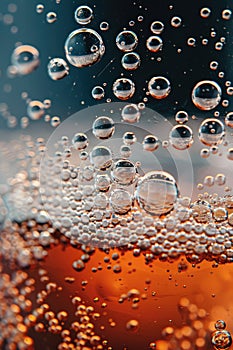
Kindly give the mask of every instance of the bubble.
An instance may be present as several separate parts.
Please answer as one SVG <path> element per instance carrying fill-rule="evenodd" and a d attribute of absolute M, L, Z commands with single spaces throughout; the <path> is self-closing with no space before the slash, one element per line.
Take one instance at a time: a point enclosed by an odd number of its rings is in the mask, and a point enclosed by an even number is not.
<path fill-rule="evenodd" d="M 229 128 L 233 128 L 233 112 L 229 112 L 226 116 L 225 118 L 225 122 L 226 126 L 231 127 Z"/>
<path fill-rule="evenodd" d="M 219 64 L 218 63 L 217 61 L 211 61 L 210 63 L 210 67 L 212 70 L 216 70 L 217 69 Z"/>
<path fill-rule="evenodd" d="M 218 320 L 215 324 L 215 329 L 218 330 L 222 330 L 226 328 L 226 324 L 224 320 Z"/>
<path fill-rule="evenodd" d="M 52 127 L 56 127 L 60 125 L 61 121 L 59 117 L 57 116 L 53 116 L 51 119 L 50 123 Z"/>
<path fill-rule="evenodd" d="M 195 46 L 196 41 L 195 38 L 190 37 L 189 39 L 188 37 L 187 44 L 190 46 Z"/>
<path fill-rule="evenodd" d="M 163 32 L 164 28 L 164 24 L 160 21 L 154 21 L 151 25 L 150 30 L 151 28 L 151 30 L 154 34 L 159 35 Z"/>
<path fill-rule="evenodd" d="M 143 141 L 143 148 L 144 150 L 152 152 L 158 149 L 159 145 L 159 141 L 158 138 L 153 135 L 149 135 L 145 136 L 145 137 Z"/>
<path fill-rule="evenodd" d="M 163 43 L 162 39 L 158 36 L 151 36 L 147 39 L 146 44 L 146 46 L 149 51 L 154 52 L 154 53 L 160 51 L 158 50 L 162 50 Z"/>
<path fill-rule="evenodd" d="M 191 146 L 193 142 L 193 133 L 190 127 L 183 125 L 177 125 L 173 127 L 169 135 L 169 140 L 171 145 L 175 148 L 179 150 L 184 150 L 191 147 Z"/>
<path fill-rule="evenodd" d="M 180 27 L 182 23 L 182 19 L 180 17 L 176 16 L 174 16 L 171 20 L 171 25 L 176 28 Z"/>
<path fill-rule="evenodd" d="M 27 107 L 27 113 L 29 117 L 33 120 L 37 120 L 41 118 L 44 114 L 44 104 L 42 102 L 35 100 L 34 101 L 30 101 Z"/>
<path fill-rule="evenodd" d="M 232 340 L 231 335 L 228 331 L 224 330 L 219 330 L 221 331 L 215 331 L 212 335 L 211 341 L 214 348 L 216 350 L 226 349 L 227 350 L 229 349 L 232 343 Z"/>
<path fill-rule="evenodd" d="M 16 48 L 13 52 L 11 58 L 12 65 L 16 67 L 19 74 L 25 75 L 29 74 L 33 71 L 38 67 L 40 62 L 39 59 L 39 54 L 38 50 L 34 47 L 29 45 L 21 45 Z"/>
<path fill-rule="evenodd" d="M 229 9 L 224 9 L 222 12 L 222 18 L 225 20 L 230 20 L 230 19 L 232 15 L 232 11 Z"/>
<path fill-rule="evenodd" d="M 135 123 L 139 121 L 141 114 L 139 109 L 137 105 L 135 104 L 127 104 L 129 105 L 125 105 L 123 109 L 121 114 L 123 121 L 130 123 Z"/>
<path fill-rule="evenodd" d="M 112 164 L 112 154 L 111 150 L 107 147 L 103 146 L 95 146 L 90 154 L 90 160 L 96 169 L 101 170 L 105 170 L 109 168 Z"/>
<path fill-rule="evenodd" d="M 215 220 L 215 221 L 219 222 L 226 221 L 228 217 L 228 212 L 225 208 L 217 207 L 219 208 L 214 208 L 213 213 L 213 217 Z"/>
<path fill-rule="evenodd" d="M 223 43 L 219 42 L 218 41 L 215 45 L 215 49 L 219 51 L 223 49 Z"/>
<path fill-rule="evenodd" d="M 176 182 L 174 178 L 170 174 L 163 171 L 151 171 L 141 178 L 138 183 L 136 188 L 135 195 L 136 200 L 139 206 L 147 212 L 152 215 L 164 215 L 169 213 L 173 208 L 177 200 L 179 194 Z"/>
<path fill-rule="evenodd" d="M 130 145 L 134 144 L 137 140 L 136 135 L 132 132 L 125 132 L 123 136 L 123 141 L 125 145 Z"/>
<path fill-rule="evenodd" d="M 109 28 L 109 23 L 104 21 L 100 23 L 100 30 L 105 31 L 107 31 Z"/>
<path fill-rule="evenodd" d="M 87 147 L 89 142 L 88 143 L 88 139 L 87 136 L 83 133 L 76 133 L 73 138 L 72 141 L 72 143 L 73 145 L 76 150 L 83 150 Z"/>
<path fill-rule="evenodd" d="M 121 215 L 125 214 L 130 211 L 132 204 L 132 199 L 128 191 L 121 189 L 116 189 L 111 192 L 110 200 L 110 204 L 114 212 Z"/>
<path fill-rule="evenodd" d="M 129 147 L 131 146 L 123 145 L 122 145 L 120 149 L 120 153 L 122 157 L 127 158 L 129 158 L 131 156 L 132 152 L 131 148 Z"/>
<path fill-rule="evenodd" d="M 208 18 L 210 16 L 211 12 L 211 10 L 209 8 L 205 7 L 200 10 L 200 14 L 202 18 Z"/>
<path fill-rule="evenodd" d="M 120 78 L 116 80 L 113 85 L 113 92 L 116 97 L 121 100 L 126 100 L 130 98 L 134 95 L 135 91 L 135 85 L 132 81 L 132 80 L 125 78 Z"/>
<path fill-rule="evenodd" d="M 121 185 L 129 185 L 133 183 L 135 179 L 136 173 L 136 169 L 134 165 L 131 161 L 122 159 L 121 159 L 114 163 L 111 173 L 111 176 L 114 182 L 115 182 Z"/>
<path fill-rule="evenodd" d="M 129 70 L 136 70 L 140 66 L 141 62 L 140 56 L 136 53 L 134 52 L 130 52 L 125 54 L 124 55 L 121 62 L 124 69 Z"/>
<path fill-rule="evenodd" d="M 88 24 L 92 21 L 93 17 L 93 12 L 91 8 L 87 6 L 79 6 L 76 10 L 74 16 L 77 23 L 81 25 L 86 25 Z"/>
<path fill-rule="evenodd" d="M 44 9 L 44 5 L 42 4 L 38 4 L 36 7 L 36 12 L 39 14 L 43 13 Z"/>
<path fill-rule="evenodd" d="M 128 52 L 132 51 L 136 48 L 138 44 L 138 40 L 137 36 L 134 32 L 130 31 L 123 31 L 119 33 L 116 38 L 116 44 L 119 49 L 124 52 Z"/>
<path fill-rule="evenodd" d="M 100 99 L 104 98 L 105 94 L 104 88 L 101 86 L 95 86 L 92 90 L 91 95 L 92 93 L 92 97 L 96 100 L 102 100 Z"/>
<path fill-rule="evenodd" d="M 130 331 L 135 331 L 137 330 L 139 326 L 139 322 L 136 320 L 132 320 L 128 321 L 126 325 L 126 329 Z"/>
<path fill-rule="evenodd" d="M 180 111 L 178 111 L 175 116 L 175 121 L 180 124 L 183 124 L 187 122 L 189 118 L 189 116 L 187 112 L 182 110 Z"/>
<path fill-rule="evenodd" d="M 233 148 L 229 148 L 227 151 L 227 157 L 229 160 L 233 160 Z"/>
<path fill-rule="evenodd" d="M 199 128 L 199 140 L 204 144 L 208 146 L 210 146 L 217 145 L 222 143 L 225 135 L 225 129 L 223 123 L 219 120 L 212 118 L 208 118 L 210 119 L 205 119 L 201 124 Z"/>
<path fill-rule="evenodd" d="M 103 192 L 107 192 L 109 190 L 111 182 L 110 177 L 106 174 L 100 174 L 102 175 L 97 175 L 95 178 L 95 186 L 96 190 Z"/>
<path fill-rule="evenodd" d="M 170 82 L 167 78 L 160 76 L 156 76 L 158 77 L 154 77 L 149 81 L 148 86 L 148 90 L 151 96 L 156 99 L 162 99 L 166 98 L 169 94 L 171 90 L 171 86 Z"/>
<path fill-rule="evenodd" d="M 46 21 L 50 24 L 51 24 L 57 21 L 57 14 L 54 12 L 48 12 L 46 15 Z"/>
<path fill-rule="evenodd" d="M 227 94 L 231 96 L 233 95 L 233 87 L 231 86 L 227 88 Z"/>
<path fill-rule="evenodd" d="M 51 79 L 54 80 L 58 80 L 62 79 L 69 74 L 69 68 L 66 62 L 61 58 L 54 58 L 50 60 L 47 69 L 48 67 L 48 73 Z"/>
<path fill-rule="evenodd" d="M 206 201 L 200 200 L 198 200 L 191 205 L 192 213 L 193 218 L 199 223 L 206 223 L 210 221 L 212 217 L 212 213 L 210 204 Z"/>
<path fill-rule="evenodd" d="M 222 92 L 220 87 L 216 82 L 207 80 L 203 80 L 203 81 L 198 82 L 193 89 L 192 94 L 192 100 L 195 106 L 202 110 L 211 110 L 217 106 L 220 103 L 221 99 Z"/>
<path fill-rule="evenodd" d="M 102 39 L 100 35 L 95 31 L 91 29 L 82 28 L 74 31 L 70 33 L 65 43 L 65 49 L 67 60 L 74 66 L 80 68 L 90 66 L 98 62 L 103 56 L 105 51 L 105 47 Z"/>
<path fill-rule="evenodd" d="M 114 123 L 112 119 L 108 117 L 102 116 L 103 117 L 98 117 L 94 122 L 92 126 L 92 131 L 95 137 L 99 139 L 107 139 L 111 137 L 114 133 L 115 129 Z"/>

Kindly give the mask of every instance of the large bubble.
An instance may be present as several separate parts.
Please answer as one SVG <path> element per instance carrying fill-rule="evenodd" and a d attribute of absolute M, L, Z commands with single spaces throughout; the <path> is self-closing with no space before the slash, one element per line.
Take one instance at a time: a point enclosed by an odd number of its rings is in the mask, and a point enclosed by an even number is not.
<path fill-rule="evenodd" d="M 71 32 L 66 40 L 65 45 L 65 51 L 67 59 L 73 66 L 81 68 L 90 66 L 98 62 L 102 57 L 105 51 L 105 47 L 102 39 L 100 35 L 94 30 L 85 28 L 81 28 Z"/>

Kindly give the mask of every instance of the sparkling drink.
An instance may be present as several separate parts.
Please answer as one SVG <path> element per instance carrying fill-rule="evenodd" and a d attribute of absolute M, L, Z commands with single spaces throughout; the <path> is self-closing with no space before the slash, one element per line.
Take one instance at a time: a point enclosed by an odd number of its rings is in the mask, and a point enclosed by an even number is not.
<path fill-rule="evenodd" d="M 232 313 L 233 202 L 232 185 L 233 156 L 232 121 L 232 4 L 228 0 L 210 2 L 206 4 L 162 1 L 124 2 L 91 1 L 81 4 L 59 0 L 44 4 L 22 0 L 20 4 L 7 1 L 0 5 L 3 47 L 1 69 L 2 75 L 0 149 L 0 348 L 6 350 L 36 349 L 117 350 L 145 349 L 168 350 L 209 350 L 231 349 Z"/>

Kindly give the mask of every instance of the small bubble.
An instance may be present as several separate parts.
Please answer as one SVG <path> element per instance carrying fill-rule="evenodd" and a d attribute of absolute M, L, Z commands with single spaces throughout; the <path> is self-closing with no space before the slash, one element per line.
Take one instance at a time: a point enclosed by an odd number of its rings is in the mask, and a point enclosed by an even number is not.
<path fill-rule="evenodd" d="M 220 144 L 223 142 L 225 134 L 225 129 L 223 124 L 220 120 L 212 118 L 208 118 L 210 119 L 205 119 L 201 124 L 199 128 L 199 140 L 204 144 L 208 146 L 211 146 Z"/>
<path fill-rule="evenodd" d="M 133 96 L 135 92 L 135 85 L 132 81 L 132 80 L 124 78 L 120 78 L 116 80 L 113 85 L 113 92 L 116 97 L 121 100 L 127 100 Z"/>
<path fill-rule="evenodd" d="M 182 19 L 180 17 L 176 16 L 172 17 L 171 21 L 171 25 L 176 28 L 180 27 L 182 23 Z"/>
<path fill-rule="evenodd" d="M 105 94 L 104 88 L 101 86 L 95 86 L 92 90 L 91 95 L 92 93 L 92 97 L 96 100 L 100 100 L 104 98 Z"/>
<path fill-rule="evenodd" d="M 210 16 L 211 12 L 211 10 L 209 8 L 205 7 L 200 10 L 200 14 L 202 18 L 208 18 Z"/>
<path fill-rule="evenodd" d="M 158 149 L 159 145 L 159 141 L 158 138 L 153 135 L 148 135 L 144 137 L 143 144 L 143 148 L 144 150 L 152 152 Z"/>
<path fill-rule="evenodd" d="M 112 154 L 111 150 L 107 147 L 103 146 L 95 146 L 90 154 L 90 159 L 95 168 L 99 170 L 105 170 L 109 168 L 112 164 Z"/>
<path fill-rule="evenodd" d="M 93 13 L 92 9 L 88 6 L 84 6 L 82 5 L 77 8 L 74 15 L 76 22 L 81 25 L 86 25 L 90 23 L 92 21 L 93 17 Z"/>
<path fill-rule="evenodd" d="M 136 48 L 138 44 L 138 40 L 137 36 L 134 32 L 130 31 L 123 31 L 119 33 L 116 38 L 116 44 L 119 49 L 124 52 L 128 52 L 132 51 Z"/>
<path fill-rule="evenodd" d="M 203 80 L 196 84 L 192 92 L 192 100 L 195 106 L 202 110 L 210 110 L 216 107 L 219 103 L 221 99 L 222 92 L 220 87 L 216 82 L 207 80 Z"/>
<path fill-rule="evenodd" d="M 59 117 L 58 116 L 54 116 L 51 118 L 51 122 L 50 123 L 52 127 L 56 127 L 60 125 L 61 121 Z"/>
<path fill-rule="evenodd" d="M 191 147 L 191 146 L 193 142 L 193 134 L 192 130 L 188 126 L 182 125 L 177 125 L 173 127 L 169 135 L 169 140 L 171 145 L 175 148 L 179 150 L 184 150 Z"/>
<path fill-rule="evenodd" d="M 137 140 L 136 135 L 132 132 L 126 132 L 123 136 L 123 141 L 125 145 L 130 145 L 134 144 Z"/>
<path fill-rule="evenodd" d="M 112 119 L 108 117 L 102 116 L 103 117 L 98 117 L 94 122 L 92 126 L 92 131 L 95 137 L 99 139 L 107 139 L 111 137 L 114 133 L 115 129 L 114 123 Z"/>
<path fill-rule="evenodd" d="M 136 169 L 134 165 L 131 161 L 127 160 L 118 160 L 118 161 L 114 163 L 111 173 L 112 180 L 117 183 L 121 185 L 129 185 L 133 183 L 135 179 L 136 173 Z"/>
<path fill-rule="evenodd" d="M 231 128 L 233 128 L 233 112 L 229 112 L 229 114 L 228 112 L 225 118 L 225 125 Z"/>
<path fill-rule="evenodd" d="M 222 12 L 222 18 L 225 20 L 230 20 L 230 19 L 232 15 L 232 11 L 229 9 L 224 9 Z"/>
<path fill-rule="evenodd" d="M 129 321 L 128 321 L 126 325 L 126 329 L 130 331 L 134 331 L 133 332 L 138 330 L 139 326 L 139 322 L 136 320 L 131 320 Z"/>
<path fill-rule="evenodd" d="M 54 12 L 48 12 L 46 15 L 46 21 L 50 24 L 51 24 L 57 21 L 57 14 Z"/>
<path fill-rule="evenodd" d="M 103 22 L 100 23 L 100 30 L 105 31 L 109 30 L 109 26 L 110 27 L 108 22 L 103 21 Z"/>
<path fill-rule="evenodd" d="M 121 61 L 123 68 L 130 71 L 131 70 L 136 70 L 140 66 L 141 62 L 140 56 L 136 53 L 134 52 L 130 52 L 123 55 L 125 56 L 122 57 L 122 61 Z"/>
<path fill-rule="evenodd" d="M 36 100 L 34 101 L 30 101 L 27 108 L 27 113 L 30 118 L 30 119 L 35 120 L 41 119 L 44 114 L 44 104 L 41 102 Z"/>
<path fill-rule="evenodd" d="M 37 4 L 36 8 L 36 12 L 39 14 L 43 13 L 44 9 L 44 5 L 42 4 Z"/>
<path fill-rule="evenodd" d="M 162 39 L 158 36 L 151 36 L 147 39 L 146 44 L 146 46 L 149 51 L 154 52 L 154 53 L 160 51 L 158 50 L 162 50 L 163 43 Z"/>
<path fill-rule="evenodd" d="M 149 81 L 148 86 L 148 90 L 151 96 L 156 99 L 162 99 L 166 98 L 169 94 L 171 90 L 171 87 L 170 82 L 167 78 L 160 76 L 156 76 L 158 77 L 154 77 Z"/>
<path fill-rule="evenodd" d="M 40 62 L 39 59 L 39 54 L 38 50 L 34 47 L 29 45 L 21 45 L 16 48 L 13 52 L 11 57 L 12 65 L 16 67 L 19 74 L 20 74 L 24 75 L 29 74 L 37 68 L 38 68 Z"/>
<path fill-rule="evenodd" d="M 188 122 L 189 116 L 187 112 L 182 110 L 180 111 L 178 111 L 175 116 L 175 121 L 180 124 L 184 124 L 184 123 Z"/>
<path fill-rule="evenodd" d="M 75 134 L 72 140 L 72 143 L 75 149 L 80 150 L 84 150 L 88 145 L 88 140 L 87 136 L 83 133 L 78 133 L 76 134 Z"/>
<path fill-rule="evenodd" d="M 47 69 L 48 69 L 48 73 L 51 79 L 54 80 L 60 80 L 62 79 L 69 74 L 69 68 L 66 62 L 61 58 L 54 58 L 50 60 Z"/>
<path fill-rule="evenodd" d="M 151 25 L 150 30 L 151 28 L 152 33 L 157 34 L 155 35 L 159 35 L 163 32 L 164 28 L 164 24 L 160 21 L 154 21 Z"/>
<path fill-rule="evenodd" d="M 110 204 L 113 210 L 116 214 L 121 214 L 119 215 L 125 214 L 130 211 L 132 204 L 132 199 L 128 191 L 121 189 L 116 189 L 111 192 L 110 200 Z"/>
<path fill-rule="evenodd" d="M 224 330 L 220 330 L 218 331 L 216 330 L 212 335 L 211 341 L 214 348 L 216 350 L 227 349 L 225 350 L 229 349 L 232 343 L 232 340 L 231 335 L 228 331 Z"/>
<path fill-rule="evenodd" d="M 139 109 L 137 105 L 135 104 L 128 104 L 130 105 L 125 105 L 123 109 L 121 114 L 123 121 L 130 123 L 135 123 L 139 121 L 141 114 Z"/>

